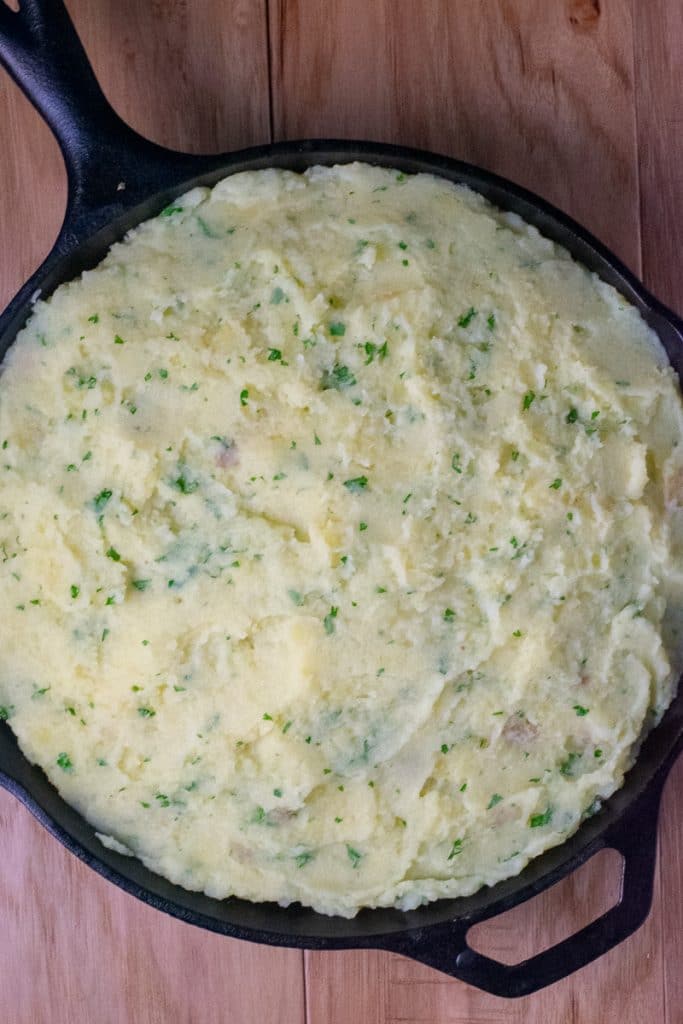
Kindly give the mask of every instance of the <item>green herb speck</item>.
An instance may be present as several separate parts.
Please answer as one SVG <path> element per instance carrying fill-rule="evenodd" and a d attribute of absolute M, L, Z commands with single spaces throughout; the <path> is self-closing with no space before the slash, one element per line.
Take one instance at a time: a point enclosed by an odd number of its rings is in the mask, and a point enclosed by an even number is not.
<path fill-rule="evenodd" d="M 93 506 L 96 512 L 100 514 L 111 498 L 113 492 L 109 489 L 103 489 L 93 500 Z"/>
<path fill-rule="evenodd" d="M 359 852 L 353 847 L 347 844 L 346 848 L 348 857 L 351 862 L 353 868 L 356 869 L 358 866 L 363 855 Z"/>
<path fill-rule="evenodd" d="M 321 379 L 321 390 L 341 390 L 345 388 L 352 387 L 357 383 L 355 377 L 348 367 L 344 365 L 336 364 L 331 371 L 324 370 Z"/>
<path fill-rule="evenodd" d="M 459 327 L 464 328 L 468 327 L 471 322 L 477 314 L 477 310 L 473 307 L 471 307 L 459 317 L 457 322 Z"/>
<path fill-rule="evenodd" d="M 330 635 L 334 633 L 336 629 L 336 625 L 335 621 L 338 614 L 338 607 L 332 605 L 329 612 L 324 618 L 323 623 L 326 634 Z"/>
<path fill-rule="evenodd" d="M 368 479 L 365 475 L 349 479 L 344 482 L 344 486 L 352 493 L 356 493 L 366 490 L 368 483 Z"/>
<path fill-rule="evenodd" d="M 458 838 L 453 841 L 447 860 L 451 860 L 462 852 L 463 840 L 462 838 Z"/>

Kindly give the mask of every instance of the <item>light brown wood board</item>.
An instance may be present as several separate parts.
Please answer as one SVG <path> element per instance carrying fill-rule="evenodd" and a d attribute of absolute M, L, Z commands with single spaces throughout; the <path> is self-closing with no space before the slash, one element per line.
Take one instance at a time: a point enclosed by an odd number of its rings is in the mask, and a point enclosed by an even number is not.
<path fill-rule="evenodd" d="M 473 161 L 531 188 L 573 215 L 606 242 L 665 301 L 683 313 L 683 5 L 677 0 L 309 0 L 69 0 L 68 5 L 106 93 L 116 108 L 136 129 L 163 144 L 195 151 L 219 151 L 277 139 L 312 136 L 369 138 L 425 147 Z M 104 882 L 51 839 L 12 797 L 0 793 L 0 1020 L 18 1024 L 186 1024 L 352 1024 L 498 1024 L 503 1021 L 537 1024 L 683 1024 L 683 761 L 667 784 L 660 822 L 660 851 L 653 912 L 638 933 L 606 957 L 557 985 L 515 1003 L 491 997 L 396 955 L 370 952 L 315 954 L 253 946 L 209 934 L 167 918 Z M 4 73 L 0 78 L 0 302 L 6 301 L 49 250 L 62 218 L 66 189 L 59 149 L 42 122 Z M 543 947 L 585 922 L 587 910 L 607 907 L 618 891 L 618 864 L 608 854 L 549 892 L 485 927 L 478 943 L 502 959 L 519 958 Z"/>

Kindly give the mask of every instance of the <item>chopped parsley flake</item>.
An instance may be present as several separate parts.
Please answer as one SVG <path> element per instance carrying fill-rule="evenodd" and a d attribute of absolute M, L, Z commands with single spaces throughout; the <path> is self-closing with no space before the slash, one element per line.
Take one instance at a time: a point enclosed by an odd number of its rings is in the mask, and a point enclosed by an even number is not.
<path fill-rule="evenodd" d="M 580 705 L 580 704 L 573 705 L 573 709 L 578 717 L 582 717 L 587 715 L 589 713 L 589 709 Z"/>
<path fill-rule="evenodd" d="M 111 498 L 113 492 L 109 489 L 103 489 L 93 500 L 93 506 L 96 512 L 100 514 Z"/>
<path fill-rule="evenodd" d="M 65 752 L 60 752 L 56 759 L 56 763 L 63 771 L 68 772 L 73 772 L 73 763 L 69 755 Z"/>
<path fill-rule="evenodd" d="M 118 345 L 122 345 L 125 344 L 125 341 L 120 335 L 116 334 L 114 339 L 114 343 Z"/>
<path fill-rule="evenodd" d="M 359 852 L 353 847 L 347 844 L 346 848 L 348 857 L 351 862 L 353 868 L 356 869 L 358 866 L 363 855 Z"/>
<path fill-rule="evenodd" d="M 366 490 L 368 483 L 368 479 L 365 475 L 349 479 L 344 482 L 344 486 L 352 493 L 356 493 Z"/>
<path fill-rule="evenodd" d="M 182 474 L 173 481 L 173 486 L 183 494 L 187 495 L 196 491 L 199 485 L 197 481 L 190 480 Z"/>
<path fill-rule="evenodd" d="M 569 752 L 566 759 L 560 764 L 559 770 L 562 775 L 566 777 L 573 777 L 573 767 L 576 761 L 580 759 L 581 755 L 577 752 Z"/>
<path fill-rule="evenodd" d="M 106 556 L 116 562 L 120 561 L 121 557 L 120 553 L 112 546 L 106 551 Z"/>
<path fill-rule="evenodd" d="M 447 860 L 451 860 L 462 852 L 463 840 L 462 838 L 458 838 L 453 841 Z"/>
<path fill-rule="evenodd" d="M 321 390 L 328 390 L 333 389 L 338 390 L 354 386 L 357 382 L 355 377 L 348 367 L 344 365 L 336 364 L 331 371 L 324 371 L 321 378 Z"/>
<path fill-rule="evenodd" d="M 341 337 L 345 335 L 346 331 L 346 326 L 343 322 L 337 321 L 329 324 L 328 328 L 330 336 L 337 337 Z"/>
<path fill-rule="evenodd" d="M 498 793 L 494 793 L 491 797 L 486 809 L 488 810 L 492 808 L 502 801 L 503 797 Z"/>
<path fill-rule="evenodd" d="M 282 353 L 280 349 L 274 348 L 269 348 L 268 353 L 268 361 L 282 361 Z"/>
<path fill-rule="evenodd" d="M 569 411 L 566 416 L 566 422 L 569 424 L 575 423 L 578 418 L 578 411 L 576 408 L 572 407 Z"/>
<path fill-rule="evenodd" d="M 490 331 L 494 331 L 496 324 L 496 318 L 494 313 L 491 313 L 487 318 L 487 326 Z"/>
<path fill-rule="evenodd" d="M 387 345 L 386 341 L 380 348 L 376 343 L 367 340 L 362 347 L 364 349 L 366 356 L 365 365 L 372 363 L 376 355 L 381 359 L 385 358 L 387 353 Z"/>
<path fill-rule="evenodd" d="M 278 285 L 273 291 L 270 299 L 270 303 L 274 305 L 278 305 L 286 300 L 286 296 L 283 290 Z"/>
<path fill-rule="evenodd" d="M 552 819 L 553 813 L 552 809 L 548 807 L 545 812 L 530 816 L 528 823 L 530 828 L 535 828 L 544 826 L 550 823 Z"/>
<path fill-rule="evenodd" d="M 295 861 L 297 868 L 301 869 L 312 860 L 313 860 L 315 855 L 312 851 L 304 851 L 295 856 Z"/>
<path fill-rule="evenodd" d="M 562 478 L 555 478 L 551 484 L 549 485 L 549 489 L 553 489 L 558 490 L 562 485 Z"/>
<path fill-rule="evenodd" d="M 79 586 L 72 584 L 70 588 L 70 592 L 72 599 L 76 599 L 80 594 L 80 590 Z"/>
<path fill-rule="evenodd" d="M 139 591 L 143 591 L 147 589 L 151 583 L 151 579 L 139 579 L 132 581 L 132 586 Z"/>
<path fill-rule="evenodd" d="M 473 307 L 470 307 L 466 312 L 459 317 L 457 322 L 459 327 L 464 328 L 468 327 L 471 322 L 477 314 L 477 310 Z"/>
<path fill-rule="evenodd" d="M 523 410 L 525 411 L 529 409 L 534 401 L 536 397 L 535 393 L 531 390 L 526 392 L 523 399 Z"/>
<path fill-rule="evenodd" d="M 139 717 L 146 718 L 151 718 L 156 715 L 156 711 L 152 708 L 148 706 L 141 706 L 137 709 Z"/>
<path fill-rule="evenodd" d="M 335 619 L 337 618 L 338 611 L 338 607 L 332 605 L 329 612 L 324 618 L 323 622 L 326 634 L 330 635 L 334 633 L 336 629 Z"/>
<path fill-rule="evenodd" d="M 455 611 L 449 607 L 444 610 L 443 615 L 443 620 L 446 622 L 453 622 L 455 618 Z"/>
<path fill-rule="evenodd" d="M 248 404 L 249 396 L 249 391 L 245 387 L 240 393 L 240 403 L 243 407 Z"/>

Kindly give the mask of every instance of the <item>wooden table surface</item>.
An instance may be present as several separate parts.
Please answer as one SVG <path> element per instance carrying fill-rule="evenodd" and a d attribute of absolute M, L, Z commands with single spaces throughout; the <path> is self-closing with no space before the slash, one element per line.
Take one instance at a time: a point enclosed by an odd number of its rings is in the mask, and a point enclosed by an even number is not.
<path fill-rule="evenodd" d="M 152 0 L 68 0 L 70 10 L 108 98 L 127 121 L 157 142 L 192 151 L 219 151 L 277 139 L 313 136 L 370 138 L 418 146 L 470 160 L 528 186 L 573 215 L 601 238 L 666 302 L 683 313 L 683 3 L 679 0 Z M 683 1024 L 683 757 L 669 779 L 660 819 L 658 868 L 652 913 L 639 933 L 598 962 L 544 992 L 513 1002 L 491 997 L 401 957 L 371 952 L 309 953 L 255 946 L 202 932 L 150 909 L 96 876 L 50 838 L 12 797 L 0 793 L 0 1020 L 9 1024 L 275 1024 L 491 1024 L 506 1021 L 530 1024 Z M 0 72 L 0 302 L 8 299 L 52 245 L 63 211 L 66 185 L 58 149 L 45 126 L 6 76 Z M 611 904 L 618 891 L 618 857 L 604 853 L 554 890 L 483 927 L 478 946 L 511 962 L 542 948 Z"/>

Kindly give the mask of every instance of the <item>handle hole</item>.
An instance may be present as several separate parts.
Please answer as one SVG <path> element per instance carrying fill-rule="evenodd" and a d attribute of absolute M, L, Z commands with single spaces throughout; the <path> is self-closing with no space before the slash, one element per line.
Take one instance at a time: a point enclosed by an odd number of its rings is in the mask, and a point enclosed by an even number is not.
<path fill-rule="evenodd" d="M 622 892 L 623 858 L 616 850 L 606 849 L 600 851 L 568 877 L 522 905 L 472 927 L 467 936 L 467 942 L 475 951 L 507 965 L 517 964 L 557 944 L 600 917 L 620 901 Z"/>

